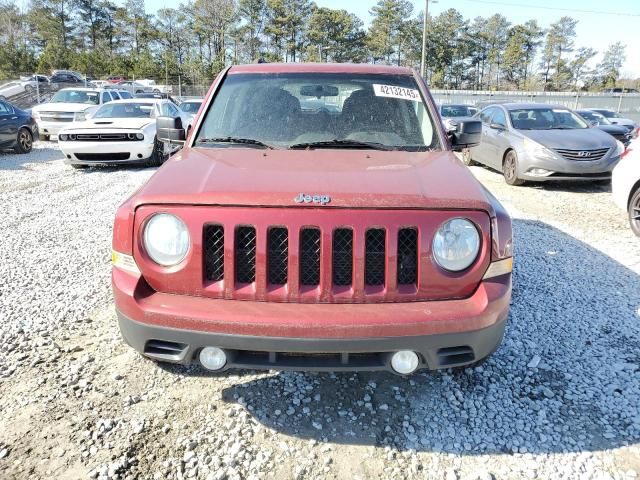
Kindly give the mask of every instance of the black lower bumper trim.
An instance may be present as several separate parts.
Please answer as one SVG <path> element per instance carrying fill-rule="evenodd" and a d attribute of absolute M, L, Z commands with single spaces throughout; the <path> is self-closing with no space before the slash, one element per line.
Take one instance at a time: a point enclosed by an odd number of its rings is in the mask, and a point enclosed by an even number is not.
<path fill-rule="evenodd" d="M 118 319 L 122 336 L 129 345 L 144 355 L 155 360 L 184 364 L 197 363 L 199 350 L 207 346 L 221 347 L 227 354 L 227 363 L 224 369 L 235 368 L 319 371 L 391 370 L 389 357 L 398 350 L 412 350 L 419 354 L 421 361 L 420 368 L 434 369 L 464 366 L 478 361 L 495 351 L 502 341 L 506 324 L 506 318 L 489 327 L 473 331 L 432 335 L 373 338 L 299 338 L 234 335 L 175 329 L 146 324 L 132 320 L 118 312 Z"/>

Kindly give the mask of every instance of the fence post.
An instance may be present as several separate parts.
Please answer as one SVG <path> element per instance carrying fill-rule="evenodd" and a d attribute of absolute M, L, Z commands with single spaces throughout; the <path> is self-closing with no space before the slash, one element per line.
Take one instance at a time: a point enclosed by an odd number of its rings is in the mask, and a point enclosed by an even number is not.
<path fill-rule="evenodd" d="M 180 98 L 182 96 L 181 81 L 181 77 L 182 76 L 178 75 L 178 79 L 179 85 L 178 84 L 179 90 L 179 94 Z"/>
<path fill-rule="evenodd" d="M 37 103 L 40 104 L 39 84 L 39 74 L 36 73 L 35 75 L 36 85 L 36 91 Z"/>
<path fill-rule="evenodd" d="M 619 97 L 618 107 L 617 109 L 617 113 L 620 113 L 622 102 L 622 98 L 624 94 L 622 92 Z"/>
<path fill-rule="evenodd" d="M 578 108 L 579 97 L 579 93 L 577 91 L 576 93 L 574 106 L 574 110 L 577 110 Z"/>

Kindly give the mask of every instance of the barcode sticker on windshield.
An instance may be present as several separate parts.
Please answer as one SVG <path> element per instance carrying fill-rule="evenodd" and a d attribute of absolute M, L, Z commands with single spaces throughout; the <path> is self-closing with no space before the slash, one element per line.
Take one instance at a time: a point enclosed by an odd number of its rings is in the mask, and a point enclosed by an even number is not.
<path fill-rule="evenodd" d="M 376 96 L 409 100 L 421 102 L 421 98 L 418 89 L 413 89 L 391 85 L 373 84 L 374 92 Z"/>

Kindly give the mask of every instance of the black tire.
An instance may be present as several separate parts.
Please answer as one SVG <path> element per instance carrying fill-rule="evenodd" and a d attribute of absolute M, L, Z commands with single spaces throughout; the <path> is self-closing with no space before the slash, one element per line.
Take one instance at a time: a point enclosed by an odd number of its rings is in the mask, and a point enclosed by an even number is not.
<path fill-rule="evenodd" d="M 630 225 L 632 230 L 636 236 L 640 237 L 640 187 L 635 190 L 631 197 L 628 208 L 628 212 Z"/>
<path fill-rule="evenodd" d="M 505 155 L 503 163 L 503 175 L 507 184 L 514 186 L 519 186 L 524 184 L 524 180 L 520 179 L 517 175 L 518 166 L 517 153 L 513 150 L 509 150 Z"/>
<path fill-rule="evenodd" d="M 476 164 L 472 159 L 471 157 L 471 153 L 469 148 L 466 148 L 462 150 L 461 154 L 462 162 L 467 166 L 472 166 Z"/>
<path fill-rule="evenodd" d="M 160 166 L 168 159 L 168 154 L 164 153 L 164 146 L 163 142 L 159 142 L 157 138 L 154 141 L 154 147 L 153 152 L 149 160 L 149 166 Z"/>
<path fill-rule="evenodd" d="M 26 154 L 31 152 L 33 145 L 33 136 L 31 132 L 26 128 L 21 128 L 18 132 L 16 142 L 16 146 L 14 147 L 14 151 L 19 154 Z"/>
<path fill-rule="evenodd" d="M 44 141 L 50 141 L 50 135 L 41 135 L 41 139 Z"/>

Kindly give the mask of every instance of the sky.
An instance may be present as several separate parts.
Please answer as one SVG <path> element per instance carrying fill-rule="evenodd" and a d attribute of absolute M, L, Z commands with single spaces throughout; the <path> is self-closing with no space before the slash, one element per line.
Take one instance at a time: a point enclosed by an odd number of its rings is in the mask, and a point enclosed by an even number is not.
<path fill-rule="evenodd" d="M 640 36 L 638 32 L 640 25 L 640 0 L 616 0 L 608 3 L 596 0 L 440 0 L 436 3 L 430 0 L 429 11 L 432 15 L 436 15 L 449 8 L 456 8 L 467 20 L 479 16 L 488 17 L 496 13 L 502 13 L 512 24 L 523 23 L 530 19 L 536 19 L 541 26 L 546 28 L 565 14 L 578 20 L 576 31 L 577 35 L 575 43 L 576 48 L 583 46 L 593 48 L 601 53 L 611 44 L 620 41 L 626 45 L 626 62 L 622 70 L 622 77 L 640 78 Z M 343 9 L 354 13 L 368 25 L 371 19 L 369 12 L 376 0 L 315 0 L 317 5 L 330 8 Z M 147 11 L 154 12 L 163 7 L 176 7 L 178 2 L 174 0 L 145 0 Z M 414 14 L 424 10 L 425 0 L 412 0 L 414 7 Z M 594 65 L 602 57 L 598 55 L 594 60 Z"/>

